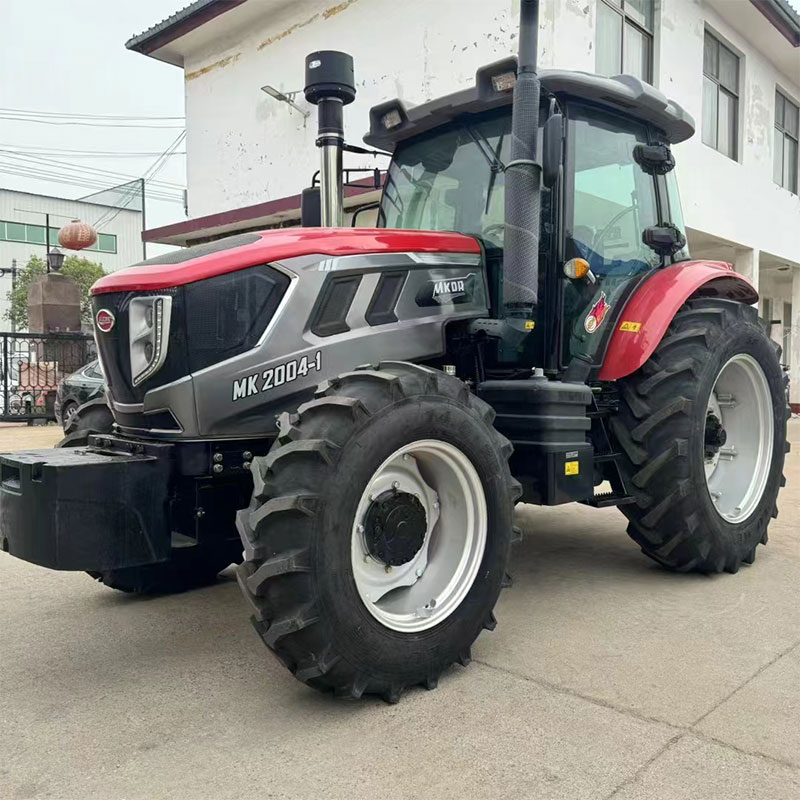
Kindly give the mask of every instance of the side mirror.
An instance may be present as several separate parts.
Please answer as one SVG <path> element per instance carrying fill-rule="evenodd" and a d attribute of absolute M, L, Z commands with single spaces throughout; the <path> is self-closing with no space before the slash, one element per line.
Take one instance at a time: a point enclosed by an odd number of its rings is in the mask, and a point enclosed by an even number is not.
<path fill-rule="evenodd" d="M 563 128 L 563 116 L 559 114 L 552 114 L 545 123 L 543 131 L 542 178 L 543 185 L 548 188 L 552 188 L 557 179 L 562 160 Z"/>
<path fill-rule="evenodd" d="M 662 226 L 651 226 L 645 229 L 642 236 L 643 243 L 654 250 L 662 256 L 672 256 L 683 248 L 686 244 L 686 240 L 684 234 L 674 225 L 670 224 L 666 224 Z"/>
<path fill-rule="evenodd" d="M 660 175 L 666 174 L 672 170 L 675 166 L 675 161 L 670 149 L 667 145 L 663 144 L 655 145 L 646 145 L 639 143 L 633 148 L 633 155 L 634 159 L 642 168 L 646 173 Z"/>
<path fill-rule="evenodd" d="M 304 227 L 321 227 L 321 207 L 320 186 L 314 186 L 302 189 L 301 200 L 301 225 Z"/>

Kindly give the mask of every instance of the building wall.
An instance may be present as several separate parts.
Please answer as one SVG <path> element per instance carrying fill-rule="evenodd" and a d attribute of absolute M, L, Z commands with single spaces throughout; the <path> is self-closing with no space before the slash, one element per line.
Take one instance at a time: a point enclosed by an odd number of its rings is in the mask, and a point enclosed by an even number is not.
<path fill-rule="evenodd" d="M 409 102 L 422 102 L 471 84 L 477 67 L 515 52 L 519 0 L 352 0 L 332 6 L 333 0 L 262 0 L 263 18 L 241 30 L 226 29 L 210 43 L 185 55 L 189 212 L 196 217 L 298 193 L 317 168 L 314 114 L 307 120 L 259 90 L 265 83 L 285 92 L 302 89 L 304 55 L 317 49 L 335 48 L 354 54 L 359 96 L 344 114 L 347 139 L 358 143 L 365 130 L 369 107 L 395 95 Z M 721 3 L 717 0 L 657 0 L 653 83 L 692 113 L 699 126 L 702 115 L 703 38 L 706 27 L 740 55 L 739 160 L 732 160 L 703 144 L 700 133 L 674 149 L 691 246 L 702 241 L 702 256 L 729 260 L 760 284 L 760 265 L 767 255 L 774 270 L 779 262 L 793 270 L 787 277 L 763 274 L 781 307 L 800 283 L 800 198 L 772 183 L 772 157 L 775 86 L 795 101 L 800 101 L 800 76 L 785 75 L 771 63 L 768 47 L 759 51 L 739 30 L 747 30 L 743 14 L 755 12 L 746 1 Z M 540 33 L 540 66 L 595 71 L 595 28 L 598 0 L 543 0 Z M 794 302 L 794 313 L 793 400 L 800 403 L 800 303 Z M 790 47 L 777 30 L 766 34 L 776 48 Z M 372 158 L 346 156 L 347 165 L 374 165 Z M 299 94 L 298 103 L 314 113 Z"/>
<path fill-rule="evenodd" d="M 141 232 L 141 213 L 125 209 L 119 212 L 106 206 L 65 199 L 0 189 L 0 220 L 44 226 L 46 212 L 51 215 L 50 222 L 51 228 L 60 229 L 72 219 L 79 219 L 94 224 L 105 215 L 117 215 L 99 227 L 102 233 L 115 235 L 117 252 L 113 253 L 90 250 L 79 252 L 60 249 L 67 255 L 81 255 L 92 261 L 101 264 L 107 272 L 123 268 L 142 259 Z M 44 258 L 46 254 L 45 244 L 13 242 L 0 240 L 0 267 L 9 268 L 15 259 L 20 268 L 34 255 Z M 8 306 L 6 295 L 11 288 L 11 275 L 0 276 L 0 331 L 8 328 L 3 316 Z"/>

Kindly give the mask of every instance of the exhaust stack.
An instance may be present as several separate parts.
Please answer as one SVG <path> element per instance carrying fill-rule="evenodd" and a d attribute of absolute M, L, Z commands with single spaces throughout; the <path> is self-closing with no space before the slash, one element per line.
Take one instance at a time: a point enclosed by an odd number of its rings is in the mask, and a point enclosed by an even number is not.
<path fill-rule="evenodd" d="M 517 80 L 513 89 L 512 132 L 509 162 L 506 167 L 504 253 L 504 304 L 506 313 L 512 316 L 527 315 L 536 307 L 538 300 L 538 269 L 540 210 L 541 167 L 537 160 L 537 141 L 540 94 L 540 83 L 537 72 L 539 0 L 521 0 Z"/>
<path fill-rule="evenodd" d="M 353 60 L 349 54 L 336 51 L 318 51 L 307 55 L 305 63 L 305 97 L 308 102 L 318 106 L 318 136 L 316 143 L 320 150 L 321 160 L 320 175 L 321 227 L 340 227 L 343 223 L 343 184 L 342 155 L 344 143 L 343 116 L 343 107 L 353 101 L 356 95 Z"/>

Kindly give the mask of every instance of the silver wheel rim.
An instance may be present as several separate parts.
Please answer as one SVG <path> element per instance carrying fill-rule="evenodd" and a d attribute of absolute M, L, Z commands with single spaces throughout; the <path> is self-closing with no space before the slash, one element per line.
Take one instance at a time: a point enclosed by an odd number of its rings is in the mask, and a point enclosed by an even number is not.
<path fill-rule="evenodd" d="M 440 623 L 456 610 L 472 586 L 483 558 L 487 534 L 487 507 L 482 483 L 471 461 L 455 446 L 439 440 L 418 440 L 398 449 L 381 464 L 368 483 L 357 508 L 351 539 L 351 555 L 353 575 L 361 601 L 373 617 L 392 630 L 409 633 L 428 629 Z M 392 490 L 414 494 L 425 510 L 426 530 L 421 548 L 406 564 L 388 567 L 369 552 L 364 530 L 366 515 L 372 501 L 383 493 Z"/>
<path fill-rule="evenodd" d="M 71 421 L 77 411 L 77 407 L 73 405 L 69 405 L 64 416 L 64 420 L 65 424 Z"/>
<path fill-rule="evenodd" d="M 740 353 L 729 360 L 720 371 L 709 398 L 707 414 L 713 414 L 719 419 L 726 434 L 726 442 L 711 456 L 706 455 L 704 466 L 707 486 L 717 513 L 730 523 L 742 523 L 754 513 L 764 493 L 771 465 L 774 442 L 773 410 L 768 382 L 762 368 L 752 356 Z"/>

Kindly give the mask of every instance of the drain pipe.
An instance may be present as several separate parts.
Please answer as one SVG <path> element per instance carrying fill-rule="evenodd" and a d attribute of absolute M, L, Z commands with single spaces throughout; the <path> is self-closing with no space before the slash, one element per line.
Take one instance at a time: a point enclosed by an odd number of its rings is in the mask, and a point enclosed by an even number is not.
<path fill-rule="evenodd" d="M 540 97 L 540 83 L 537 72 L 539 0 L 521 0 L 517 79 L 513 90 L 512 131 L 509 162 L 506 167 L 505 188 L 504 271 L 504 307 L 509 316 L 528 316 L 536 306 L 538 301 L 538 268 L 540 213 L 541 167 L 537 160 L 537 141 Z"/>
<path fill-rule="evenodd" d="M 336 51 L 318 51 L 307 55 L 305 63 L 305 97 L 308 102 L 318 106 L 318 137 L 315 143 L 320 150 L 320 179 L 321 227 L 341 227 L 343 223 L 343 180 L 342 157 L 344 142 L 343 107 L 353 101 L 356 95 L 353 60 L 349 54 Z"/>

